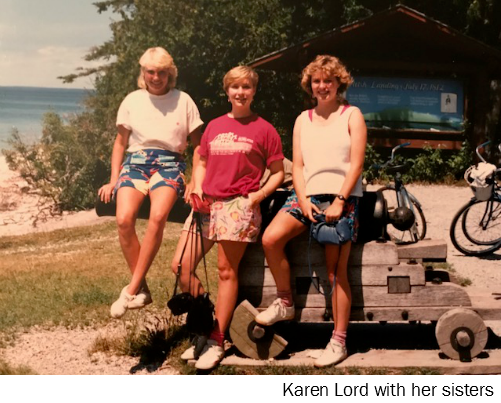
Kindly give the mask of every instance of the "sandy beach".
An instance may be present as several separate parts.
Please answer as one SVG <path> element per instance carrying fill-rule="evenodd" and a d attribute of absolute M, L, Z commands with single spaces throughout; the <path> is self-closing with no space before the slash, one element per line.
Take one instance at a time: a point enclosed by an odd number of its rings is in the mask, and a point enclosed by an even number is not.
<path fill-rule="evenodd" d="M 34 225 L 36 218 L 40 211 L 44 207 L 40 202 L 39 197 L 35 194 L 29 192 L 27 184 L 17 173 L 10 170 L 9 169 L 3 154 L 0 158 L 0 237 L 4 236 L 19 235 L 36 232 L 44 232 L 78 226 L 91 225 L 96 224 L 105 220 L 113 220 L 113 218 L 99 218 L 96 214 L 94 210 L 84 211 L 76 213 L 65 213 L 60 216 L 40 215 L 35 227 Z"/>

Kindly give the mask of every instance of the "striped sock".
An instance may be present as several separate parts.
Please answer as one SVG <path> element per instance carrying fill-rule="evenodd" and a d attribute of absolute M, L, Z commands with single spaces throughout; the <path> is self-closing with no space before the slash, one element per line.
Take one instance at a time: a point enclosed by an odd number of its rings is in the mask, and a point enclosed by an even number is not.
<path fill-rule="evenodd" d="M 335 330 L 333 333 L 332 339 L 333 339 L 343 346 L 346 346 L 347 331 L 339 331 Z"/>
<path fill-rule="evenodd" d="M 214 329 L 211 333 L 209 338 L 216 341 L 217 342 L 219 346 L 223 346 L 223 345 L 225 334 L 224 332 L 220 332 L 216 329 Z"/>
<path fill-rule="evenodd" d="M 292 307 L 293 305 L 293 300 L 292 293 L 289 289 L 289 291 L 278 291 L 277 293 L 277 297 L 281 299 L 284 306 L 288 307 Z"/>

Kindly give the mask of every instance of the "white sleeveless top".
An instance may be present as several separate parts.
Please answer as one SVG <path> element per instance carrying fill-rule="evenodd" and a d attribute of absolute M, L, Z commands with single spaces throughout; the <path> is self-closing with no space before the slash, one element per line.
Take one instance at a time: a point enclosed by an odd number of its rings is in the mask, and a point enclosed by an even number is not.
<path fill-rule="evenodd" d="M 351 148 L 351 138 L 348 126 L 349 119 L 356 107 L 348 106 L 331 124 L 324 126 L 313 123 L 307 110 L 300 115 L 300 144 L 304 165 L 303 171 L 307 196 L 319 194 L 338 194 L 341 189 L 350 166 Z M 350 195 L 362 197 L 362 179 L 360 175 Z"/>

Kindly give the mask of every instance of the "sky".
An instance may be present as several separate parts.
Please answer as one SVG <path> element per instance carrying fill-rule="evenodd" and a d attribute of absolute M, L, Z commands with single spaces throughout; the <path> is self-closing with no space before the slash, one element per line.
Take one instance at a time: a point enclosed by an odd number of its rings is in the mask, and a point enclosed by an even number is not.
<path fill-rule="evenodd" d="M 92 79 L 87 77 L 77 79 L 73 84 L 65 84 L 56 77 L 73 73 L 77 67 L 96 67 L 101 62 L 88 62 L 83 59 L 91 47 L 100 45 L 112 37 L 109 25 L 112 21 L 112 13 L 99 14 L 93 3 L 97 0 L 0 0 L 0 86 L 22 86 L 76 88 L 93 88 Z M 115 14 L 113 20 L 118 18 Z"/>

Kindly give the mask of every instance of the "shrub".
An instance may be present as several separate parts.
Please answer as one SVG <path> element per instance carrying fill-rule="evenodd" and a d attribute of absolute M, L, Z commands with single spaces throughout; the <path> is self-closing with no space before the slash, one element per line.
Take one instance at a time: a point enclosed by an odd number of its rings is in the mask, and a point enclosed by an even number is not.
<path fill-rule="evenodd" d="M 42 198 L 51 202 L 54 212 L 60 212 L 66 210 L 79 210 L 88 208 L 94 205 L 97 188 L 105 181 L 109 174 L 109 152 L 110 142 L 93 128 L 86 114 L 76 116 L 66 125 L 55 112 L 49 112 L 44 115 L 42 137 L 38 142 L 29 144 L 24 141 L 17 130 L 13 131 L 8 142 L 11 148 L 3 151 L 10 169 L 18 171 L 28 184 L 31 190 L 39 194 Z"/>

